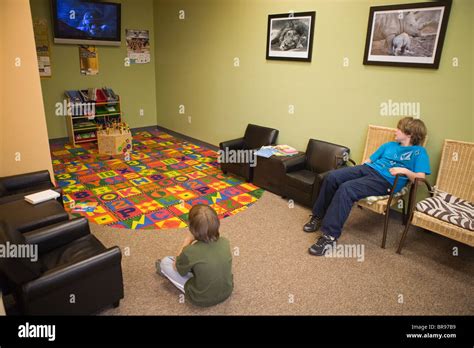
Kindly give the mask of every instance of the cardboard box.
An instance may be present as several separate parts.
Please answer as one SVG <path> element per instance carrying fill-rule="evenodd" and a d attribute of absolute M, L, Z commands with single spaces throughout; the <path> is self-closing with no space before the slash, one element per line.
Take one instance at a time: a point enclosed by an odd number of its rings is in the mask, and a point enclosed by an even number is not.
<path fill-rule="evenodd" d="M 111 131 L 108 135 L 103 131 L 97 132 L 98 150 L 99 154 L 116 155 L 124 155 L 128 152 L 132 152 L 132 136 L 130 132 L 125 132 L 122 134 L 117 130 L 115 131 Z"/>

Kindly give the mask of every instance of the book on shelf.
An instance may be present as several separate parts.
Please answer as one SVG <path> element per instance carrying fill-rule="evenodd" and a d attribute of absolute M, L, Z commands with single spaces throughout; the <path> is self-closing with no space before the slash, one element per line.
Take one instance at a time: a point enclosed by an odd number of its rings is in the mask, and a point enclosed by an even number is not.
<path fill-rule="evenodd" d="M 95 139 L 96 139 L 96 133 L 94 132 L 88 132 L 86 133 L 80 133 L 75 135 L 75 139 L 78 140 Z"/>
<path fill-rule="evenodd" d="M 65 92 L 66 96 L 69 98 L 72 103 L 80 103 L 83 101 L 80 92 L 76 90 L 69 90 Z"/>
<path fill-rule="evenodd" d="M 88 96 L 90 101 L 94 101 L 95 102 L 97 98 L 97 88 L 89 88 L 88 91 Z"/>
<path fill-rule="evenodd" d="M 119 98 L 118 97 L 111 88 L 110 88 L 105 87 L 102 89 L 106 97 L 108 102 L 114 102 L 118 101 Z"/>
<path fill-rule="evenodd" d="M 97 89 L 96 94 L 96 102 L 99 103 L 103 103 L 107 102 L 107 97 L 103 90 L 104 89 Z"/>
<path fill-rule="evenodd" d="M 78 129 L 87 128 L 96 127 L 96 123 L 94 122 L 77 122 L 79 123 L 74 123 L 74 129 Z"/>
<path fill-rule="evenodd" d="M 89 102 L 89 95 L 87 90 L 80 90 L 79 92 L 84 103 L 85 102 Z"/>
<path fill-rule="evenodd" d="M 88 103 L 92 102 L 99 103 L 116 102 L 120 99 L 111 88 L 103 87 L 105 88 L 90 88 L 82 90 L 68 90 L 64 93 L 70 100 L 71 102 L 76 103 Z"/>
<path fill-rule="evenodd" d="M 101 115 L 111 113 L 116 111 L 116 108 L 112 106 L 111 108 L 103 106 L 98 106 L 100 107 L 96 107 L 96 115 Z"/>

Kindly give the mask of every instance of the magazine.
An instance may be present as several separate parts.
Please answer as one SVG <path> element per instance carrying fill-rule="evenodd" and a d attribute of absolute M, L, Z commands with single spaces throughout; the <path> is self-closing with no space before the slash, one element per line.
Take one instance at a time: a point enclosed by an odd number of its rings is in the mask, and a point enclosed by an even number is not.
<path fill-rule="evenodd" d="M 78 204 L 77 202 L 72 210 L 74 212 L 94 212 L 97 207 L 98 203 L 99 202 L 79 202 Z"/>

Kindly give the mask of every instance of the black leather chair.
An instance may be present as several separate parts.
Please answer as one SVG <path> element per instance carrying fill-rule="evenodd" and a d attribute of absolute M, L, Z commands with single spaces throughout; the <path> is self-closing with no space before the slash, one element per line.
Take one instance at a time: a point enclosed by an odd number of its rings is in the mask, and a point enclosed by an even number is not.
<path fill-rule="evenodd" d="M 121 263 L 121 250 L 117 247 L 107 248 L 90 233 L 88 222 L 85 218 L 79 218 L 23 234 L 10 227 L 6 222 L 0 220 L 0 244 L 20 245 L 38 245 L 38 258 L 36 262 L 30 258 L 0 258 L 0 272 L 4 281 L 3 288 L 13 295 L 17 312 L 22 315 L 84 315 L 93 314 L 111 305 L 118 306 L 120 301 L 124 296 Z"/>
<path fill-rule="evenodd" d="M 52 200 L 33 205 L 22 199 L 18 199 L 0 205 L 0 220 L 4 220 L 13 228 L 17 231 L 22 233 L 34 230 L 40 228 L 63 221 L 69 220 L 69 215 L 64 209 L 63 205 L 56 200 Z"/>
<path fill-rule="evenodd" d="M 311 208 L 319 195 L 320 188 L 324 178 L 330 171 L 344 166 L 349 159 L 350 148 L 344 146 L 314 139 L 310 139 L 304 156 L 296 157 L 285 162 L 286 171 L 285 186 L 285 196 Z"/>
<path fill-rule="evenodd" d="M 279 131 L 275 129 L 251 124 L 249 124 L 246 129 L 244 137 L 232 140 L 221 142 L 219 146 L 221 151 L 232 150 L 257 150 L 263 146 L 274 145 L 278 137 Z M 229 172 L 244 178 L 248 181 L 252 181 L 253 173 L 253 169 L 248 162 L 242 163 L 229 163 L 221 162 L 221 170 L 226 174 Z"/>
<path fill-rule="evenodd" d="M 10 176 L 0 178 L 0 204 L 20 199 L 23 200 L 25 195 L 26 195 L 50 189 L 54 190 L 61 194 L 57 200 L 62 204 L 62 189 L 54 186 L 54 185 L 51 181 L 49 171 L 45 170 L 40 171 Z"/>

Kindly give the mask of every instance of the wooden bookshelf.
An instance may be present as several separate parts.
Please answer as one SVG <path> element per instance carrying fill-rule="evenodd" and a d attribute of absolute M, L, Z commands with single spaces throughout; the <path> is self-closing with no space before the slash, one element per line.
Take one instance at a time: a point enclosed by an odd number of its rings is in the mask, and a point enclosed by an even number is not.
<path fill-rule="evenodd" d="M 118 96 L 118 101 L 102 102 L 78 103 L 75 104 L 71 102 L 70 98 L 66 96 L 68 104 L 72 107 L 68 109 L 67 122 L 68 133 L 71 144 L 75 146 L 79 144 L 91 142 L 97 142 L 97 127 L 110 122 L 122 122 L 122 114 L 120 96 Z M 85 115 L 83 110 L 89 111 Z M 108 110 L 113 108 L 115 110 Z"/>

